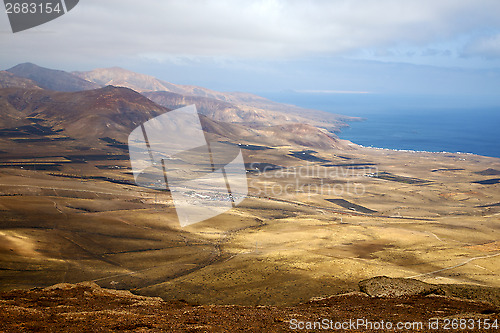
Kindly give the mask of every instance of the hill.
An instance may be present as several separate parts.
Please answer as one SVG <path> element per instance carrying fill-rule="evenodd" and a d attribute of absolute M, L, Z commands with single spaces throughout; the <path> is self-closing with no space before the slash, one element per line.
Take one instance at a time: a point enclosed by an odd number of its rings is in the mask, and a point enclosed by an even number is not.
<path fill-rule="evenodd" d="M 22 328 L 42 332 L 64 331 L 69 332 L 87 331 L 89 326 L 103 331 L 206 332 L 275 332 L 294 331 L 300 329 L 310 331 L 330 330 L 362 332 L 393 332 L 398 323 L 406 323 L 405 331 L 436 332 L 453 322 L 467 324 L 467 332 L 494 331 L 498 326 L 498 308 L 488 304 L 456 298 L 431 295 L 415 295 L 404 297 L 374 298 L 360 292 L 336 295 L 291 306 L 266 306 L 196 305 L 181 301 L 163 300 L 157 297 L 138 296 L 124 290 L 114 290 L 102 288 L 94 283 L 85 282 L 77 284 L 63 283 L 42 289 L 18 290 L 0 293 L 0 329 L 7 331 L 16 331 Z M 487 323 L 491 328 L 484 330 L 477 326 Z"/>
<path fill-rule="evenodd" d="M 13 87 L 31 89 L 40 89 L 37 84 L 33 81 L 25 78 L 19 77 L 9 72 L 5 71 L 0 71 L 0 88 L 6 88 Z"/>
<path fill-rule="evenodd" d="M 295 117 L 272 111 L 242 109 L 232 104 L 205 97 L 189 96 L 168 92 L 149 92 L 140 94 L 129 88 L 109 86 L 103 88 L 73 92 L 61 92 L 41 89 L 28 79 L 19 78 L 5 71 L 6 85 L 31 87 L 31 89 L 15 88 L 0 89 L 0 104 L 4 116 L 0 121 L 0 128 L 7 137 L 17 127 L 22 127 L 29 132 L 28 140 L 44 140 L 43 136 L 58 135 L 57 139 L 82 139 L 94 141 L 103 137 L 109 137 L 117 141 L 126 142 L 128 133 L 143 122 L 171 109 L 193 104 L 197 105 L 199 112 L 205 116 L 202 120 L 205 130 L 215 136 L 215 140 L 228 139 L 236 143 L 251 142 L 268 146 L 297 144 L 302 146 L 319 148 L 346 147 L 335 136 L 325 130 L 310 124 Z"/>
<path fill-rule="evenodd" d="M 16 127 L 27 126 L 26 131 L 33 135 L 63 134 L 68 137 L 89 140 L 96 140 L 100 137 L 105 136 L 113 137 L 118 140 L 126 140 L 129 132 L 142 123 L 160 114 L 168 111 L 169 109 L 159 106 L 140 94 L 128 88 L 121 88 L 108 86 L 100 89 L 76 92 L 58 92 L 39 89 L 22 89 L 12 88 L 0 89 L 0 106 L 3 116 L 0 122 L 0 128 Z"/>
<path fill-rule="evenodd" d="M 324 128 L 333 133 L 346 125 L 344 121 L 357 120 L 357 118 L 338 115 L 322 111 L 306 109 L 295 106 L 275 102 L 253 94 L 237 92 L 220 92 L 198 86 L 173 84 L 147 75 L 135 73 L 118 67 L 91 70 L 87 72 L 72 72 L 81 78 L 97 84 L 110 84 L 127 87 L 135 90 L 144 94 L 159 104 L 169 107 L 178 106 L 183 106 L 194 101 L 204 104 L 211 103 L 212 105 L 210 117 L 216 120 L 251 123 L 260 126 L 279 125 L 285 123 L 301 123 Z M 183 95 L 185 100 L 181 102 L 178 95 Z M 229 115 L 228 109 L 236 112 Z"/>
<path fill-rule="evenodd" d="M 55 70 L 41 67 L 31 63 L 22 63 L 24 64 L 19 64 L 6 71 L 18 77 L 29 79 L 35 82 L 40 87 L 44 89 L 59 91 L 70 92 L 100 88 L 102 86 L 82 79 L 76 76 L 61 70 Z"/>
<path fill-rule="evenodd" d="M 24 63 L 9 69 L 8 73 L 12 74 L 8 83 L 3 84 L 3 87 L 41 88 L 56 91 L 73 92 L 96 89 L 110 85 L 129 88 L 141 93 L 159 105 L 172 109 L 192 104 L 196 104 L 200 112 L 213 120 L 221 122 L 242 124 L 254 128 L 292 124 L 308 125 L 318 128 L 317 132 L 329 133 L 329 137 L 335 140 L 336 134 L 347 122 L 359 119 L 320 111 L 301 108 L 293 105 L 281 104 L 253 94 L 237 92 L 220 92 L 198 86 L 182 85 L 167 82 L 148 75 L 137 73 L 117 67 L 97 69 L 85 72 L 68 72 L 45 68 L 29 63 Z M 31 80 L 23 83 L 18 80 Z M 3 78 L 0 74 L 0 85 Z M 14 77 L 18 83 L 13 82 Z"/>

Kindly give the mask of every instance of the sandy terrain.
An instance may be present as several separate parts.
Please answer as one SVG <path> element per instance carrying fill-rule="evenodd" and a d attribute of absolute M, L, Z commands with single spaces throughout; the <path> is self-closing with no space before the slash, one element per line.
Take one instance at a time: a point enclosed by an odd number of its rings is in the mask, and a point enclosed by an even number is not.
<path fill-rule="evenodd" d="M 250 194 L 239 206 L 226 213 L 206 221 L 184 228 L 179 227 L 170 193 L 133 186 L 128 161 L 104 159 L 71 160 L 71 150 L 55 147 L 44 149 L 60 165 L 54 170 L 41 170 L 29 165 L 0 168 L 0 289 L 42 287 L 63 282 L 94 281 L 105 287 L 133 290 L 140 294 L 207 304 L 284 305 L 306 301 L 315 296 L 323 296 L 354 290 L 358 281 L 375 276 L 410 277 L 433 283 L 463 283 L 500 287 L 499 183 L 486 184 L 497 177 L 484 170 L 500 170 L 500 159 L 460 154 L 398 152 L 355 147 L 336 151 L 302 152 L 302 148 L 284 146 L 261 150 L 243 149 L 246 163 L 266 163 L 278 166 L 274 170 L 248 172 Z M 29 158 L 3 154 L 2 162 Z M 52 162 L 47 156 L 40 156 L 45 164 Z M 32 152 L 38 151 L 33 143 Z"/>

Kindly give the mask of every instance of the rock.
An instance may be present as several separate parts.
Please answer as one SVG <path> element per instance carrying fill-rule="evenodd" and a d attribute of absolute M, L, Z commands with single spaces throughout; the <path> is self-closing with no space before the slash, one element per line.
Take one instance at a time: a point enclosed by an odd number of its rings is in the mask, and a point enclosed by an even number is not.
<path fill-rule="evenodd" d="M 471 285 L 452 284 L 450 285 L 436 285 L 442 290 L 444 295 L 449 296 L 476 301 L 487 302 L 496 306 L 500 306 L 500 288 L 496 287 L 487 287 L 483 286 Z"/>
<path fill-rule="evenodd" d="M 84 282 L 74 284 L 66 283 L 61 283 L 51 286 L 47 287 L 42 290 L 47 291 L 51 291 L 59 289 L 62 290 L 69 290 L 82 287 L 86 288 L 90 288 L 92 290 L 101 289 L 101 287 L 94 282 L 86 281 Z"/>
<path fill-rule="evenodd" d="M 127 290 L 122 290 L 102 288 L 94 282 L 86 281 L 74 284 L 66 283 L 62 283 L 47 287 L 42 290 L 45 291 L 50 291 L 61 290 L 65 291 L 75 289 L 84 289 L 88 295 L 99 296 L 112 296 L 124 298 L 137 301 L 158 302 L 164 302 L 160 297 L 152 297 L 136 295 L 131 292 Z"/>
<path fill-rule="evenodd" d="M 75 285 L 61 284 L 43 289 L 0 291 L 0 332 L 36 331 L 41 332 L 85 332 L 89 331 L 118 332 L 246 332 L 280 332 L 291 331 L 290 323 L 315 322 L 320 318 L 331 318 L 339 322 L 347 322 L 355 318 L 370 318 L 387 321 L 427 322 L 430 317 L 440 320 L 444 318 L 451 318 L 459 320 L 479 319 L 492 323 L 499 318 L 499 309 L 487 303 L 467 300 L 446 296 L 406 296 L 401 298 L 393 297 L 370 297 L 364 293 L 358 292 L 336 295 L 292 306 L 243 306 L 231 304 L 227 305 L 194 305 L 175 300 L 161 301 L 151 298 L 134 295 L 122 290 L 118 291 L 102 288 L 94 283 L 80 283 Z M 379 277 L 365 281 L 361 284 L 369 290 L 383 286 L 406 288 L 410 290 L 425 290 L 426 284 L 411 280 Z M 466 332 L 485 332 L 476 327 Z M 461 286 L 460 293 L 465 294 L 466 286 Z M 394 332 L 392 328 L 381 332 Z M 418 284 L 419 288 L 411 287 Z"/>
<path fill-rule="evenodd" d="M 352 291 L 354 292 L 351 292 L 339 294 L 327 296 L 322 296 L 314 297 L 309 300 L 309 302 L 317 302 L 322 301 L 329 300 L 340 297 L 353 297 L 358 296 L 363 297 L 367 297 L 369 296 L 365 293 L 357 291 Z"/>

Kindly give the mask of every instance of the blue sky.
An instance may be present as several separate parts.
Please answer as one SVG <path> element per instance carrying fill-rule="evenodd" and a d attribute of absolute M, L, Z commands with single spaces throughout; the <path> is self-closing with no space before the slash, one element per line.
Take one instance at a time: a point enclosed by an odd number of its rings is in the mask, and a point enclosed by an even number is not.
<path fill-rule="evenodd" d="M 101 67 L 118 66 L 152 75 L 174 83 L 201 85 L 218 90 L 260 92 L 288 90 L 340 93 L 365 92 L 377 94 L 421 94 L 487 96 L 494 99 L 500 94 L 500 0 L 356 0 L 282 0 L 207 0 L 171 1 L 83 0 L 71 12 L 47 24 L 12 35 L 5 13 L 0 13 L 0 68 L 5 69 L 22 62 L 32 62 L 46 67 L 68 70 L 88 70 Z"/>

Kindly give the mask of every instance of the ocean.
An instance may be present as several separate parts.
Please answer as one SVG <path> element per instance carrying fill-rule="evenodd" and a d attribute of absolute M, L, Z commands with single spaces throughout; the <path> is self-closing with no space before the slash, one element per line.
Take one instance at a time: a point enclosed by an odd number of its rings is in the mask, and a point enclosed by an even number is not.
<path fill-rule="evenodd" d="M 261 93 L 263 96 L 279 102 L 351 116 L 362 117 L 364 121 L 354 122 L 349 122 L 349 127 L 342 129 L 338 136 L 364 146 L 401 150 L 425 151 L 434 152 L 455 152 L 469 153 L 500 158 L 500 103 L 494 100 L 478 99 L 473 99 L 466 96 L 454 97 L 406 96 L 393 96 L 374 94 L 339 94 L 282 92 L 280 93 Z"/>

